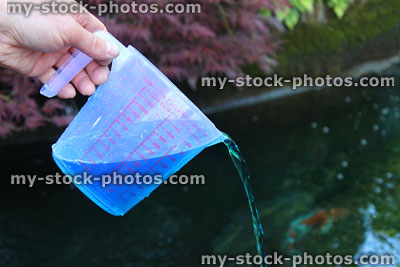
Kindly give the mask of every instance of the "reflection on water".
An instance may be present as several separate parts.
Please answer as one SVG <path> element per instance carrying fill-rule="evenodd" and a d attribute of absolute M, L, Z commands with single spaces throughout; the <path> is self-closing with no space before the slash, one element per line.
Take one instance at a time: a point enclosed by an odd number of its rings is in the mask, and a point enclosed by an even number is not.
<path fill-rule="evenodd" d="M 400 88 L 343 88 L 319 91 L 229 112 L 214 114 L 211 118 L 217 127 L 230 134 L 240 147 L 252 174 L 252 185 L 264 231 L 264 245 L 266 253 L 278 252 L 287 255 L 306 251 L 310 254 L 325 254 L 357 255 L 370 251 L 399 253 L 400 215 Z M 123 217 L 117 218 L 103 212 L 78 192 L 66 186 L 54 186 L 38 185 L 31 189 L 9 185 L 7 175 L 2 178 L 0 209 L 0 265 L 32 264 L 50 266 L 76 265 L 161 266 L 200 266 L 200 255 L 214 253 L 234 255 L 249 252 L 256 255 L 250 217 L 242 186 L 222 144 L 207 149 L 183 168 L 181 174 L 205 174 L 206 185 L 164 185 Z M 20 172 L 43 174 L 57 171 L 50 158 L 50 144 L 36 144 L 31 146 L 13 147 L 1 160 L 6 163 L 8 173 Z"/>
<path fill-rule="evenodd" d="M 400 258 L 400 234 L 395 234 L 394 236 L 390 236 L 384 233 L 375 232 L 372 225 L 372 219 L 376 217 L 376 211 L 375 206 L 371 204 L 369 207 L 362 211 L 364 215 L 364 225 L 365 231 L 364 236 L 364 240 L 355 256 L 355 259 L 360 259 L 361 256 L 366 255 L 393 255 L 396 264 Z M 374 266 L 385 267 L 393 266 L 397 266 L 394 264 L 383 263 L 372 265 Z M 360 266 L 372 266 L 370 265 L 364 265 L 360 264 Z"/>

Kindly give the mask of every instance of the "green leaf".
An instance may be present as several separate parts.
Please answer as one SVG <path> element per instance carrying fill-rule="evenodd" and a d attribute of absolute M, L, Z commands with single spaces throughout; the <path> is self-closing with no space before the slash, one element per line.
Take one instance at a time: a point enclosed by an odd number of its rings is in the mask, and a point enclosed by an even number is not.
<path fill-rule="evenodd" d="M 352 0 L 328 0 L 328 6 L 331 7 L 338 18 L 342 18 L 352 2 L 354 1 Z"/>
<path fill-rule="evenodd" d="M 271 17 L 272 16 L 272 12 L 264 7 L 262 7 L 261 9 L 260 7 L 259 13 L 262 17 L 267 18 Z"/>
<path fill-rule="evenodd" d="M 302 13 L 307 12 L 313 12 L 314 0 L 290 0 L 290 3 Z"/>
<path fill-rule="evenodd" d="M 292 30 L 296 25 L 298 22 L 300 17 L 300 13 L 295 9 L 291 9 L 288 13 L 287 17 L 286 17 L 285 21 L 284 21 L 288 28 Z"/>
<path fill-rule="evenodd" d="M 276 10 L 276 14 L 277 18 L 281 21 L 285 21 L 285 20 L 287 17 L 290 10 L 290 8 L 286 7 L 283 9 L 278 9 Z"/>

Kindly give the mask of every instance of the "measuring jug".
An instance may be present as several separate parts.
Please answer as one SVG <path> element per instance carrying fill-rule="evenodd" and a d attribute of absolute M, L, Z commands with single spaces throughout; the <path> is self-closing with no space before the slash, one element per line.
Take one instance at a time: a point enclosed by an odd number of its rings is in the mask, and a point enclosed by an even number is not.
<path fill-rule="evenodd" d="M 54 160 L 64 173 L 70 175 L 81 175 L 86 173 L 96 178 L 113 173 L 125 175 L 138 173 L 142 175 L 160 175 L 163 182 L 204 149 L 223 140 L 222 134 L 206 116 L 165 76 L 157 68 L 132 46 L 125 47 L 109 33 L 97 31 L 96 35 L 119 46 L 120 54 L 113 62 L 108 80 L 98 88 L 85 104 L 58 140 L 52 147 Z M 75 183 L 78 188 L 101 208 L 113 215 L 123 215 L 160 185 L 159 183 L 144 184 L 132 183 L 113 183 L 103 186 L 100 179 L 91 184 Z M 77 50 L 59 69 L 41 89 L 41 93 L 49 97 L 53 96 L 70 81 L 81 70 L 88 64 L 91 58 Z"/>

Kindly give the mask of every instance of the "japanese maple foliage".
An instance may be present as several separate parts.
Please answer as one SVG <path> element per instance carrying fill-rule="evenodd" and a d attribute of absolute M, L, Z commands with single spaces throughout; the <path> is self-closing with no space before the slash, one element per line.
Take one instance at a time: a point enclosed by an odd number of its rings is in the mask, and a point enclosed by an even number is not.
<path fill-rule="evenodd" d="M 275 52 L 279 45 L 279 41 L 270 31 L 277 22 L 272 17 L 267 20 L 259 14 L 260 9 L 273 10 L 287 4 L 287 0 L 203 0 L 199 1 L 183 0 L 142 0 L 137 3 L 156 3 L 161 7 L 168 3 L 201 3 L 201 13 L 169 14 L 165 13 L 127 14 L 111 14 L 100 18 L 106 25 L 109 31 L 125 44 L 131 44 L 140 51 L 164 73 L 174 81 L 185 81 L 194 88 L 199 77 L 219 74 L 234 78 L 241 74 L 241 65 L 248 63 L 256 63 L 264 72 L 269 72 L 274 63 Z M 65 106 L 60 100 L 54 99 L 44 101 L 38 94 L 40 83 L 30 78 L 24 77 L 7 70 L 0 70 L 0 136 L 5 136 L 14 131 L 29 129 L 34 129 L 47 123 L 51 123 L 58 126 L 65 125 L 71 120 L 71 116 L 65 115 Z M 102 2 L 98 0 L 89 0 L 90 5 Z M 113 1 L 131 4 L 130 0 Z"/>

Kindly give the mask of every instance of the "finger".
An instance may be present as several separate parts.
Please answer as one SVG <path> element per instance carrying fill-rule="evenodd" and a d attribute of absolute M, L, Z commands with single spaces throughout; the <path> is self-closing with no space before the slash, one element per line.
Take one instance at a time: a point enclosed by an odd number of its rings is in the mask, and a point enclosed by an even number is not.
<path fill-rule="evenodd" d="M 98 63 L 103 66 L 107 66 L 111 64 L 112 60 L 97 60 Z"/>
<path fill-rule="evenodd" d="M 40 62 L 40 64 L 34 64 L 33 68 L 29 69 L 27 73 L 23 73 L 25 74 L 32 77 L 37 77 L 41 76 L 47 71 L 54 66 L 55 63 L 60 60 L 61 56 L 62 57 L 66 50 L 63 49 L 63 51 L 52 52 L 48 53 L 41 53 L 40 58 L 36 58 L 36 62 Z"/>
<path fill-rule="evenodd" d="M 76 91 L 72 84 L 68 83 L 57 95 L 58 97 L 66 99 L 73 98 L 76 96 Z"/>
<path fill-rule="evenodd" d="M 81 13 L 75 14 L 72 15 L 75 20 L 83 27 L 88 30 L 88 31 L 93 32 L 101 30 L 103 31 L 107 31 L 105 25 L 97 18 L 92 14 L 89 12 L 85 13 Z"/>
<path fill-rule="evenodd" d="M 73 86 L 69 83 L 62 89 L 61 89 L 59 93 L 58 92 L 58 97 L 63 98 L 73 98 L 76 94 L 76 92 Z M 43 75 L 38 76 L 38 79 L 43 83 L 47 82 L 50 78 L 56 71 L 54 68 L 49 68 L 49 69 L 42 74 Z"/>
<path fill-rule="evenodd" d="M 99 85 L 105 82 L 108 78 L 109 74 L 109 70 L 107 66 L 103 66 L 99 64 L 95 61 L 91 61 L 86 67 L 86 71 L 91 79 L 95 85 Z"/>
<path fill-rule="evenodd" d="M 96 88 L 95 89 L 95 85 L 93 82 L 90 78 L 85 70 L 82 70 L 73 78 L 72 82 L 80 93 L 83 95 L 87 95 L 88 96 L 93 94 Z"/>
<path fill-rule="evenodd" d="M 109 60 L 115 58 L 119 53 L 119 47 L 111 42 L 107 42 L 103 40 L 81 26 L 81 25 L 77 23 L 72 29 L 67 30 L 65 34 L 67 43 L 77 48 L 89 56 L 96 60 Z"/>

